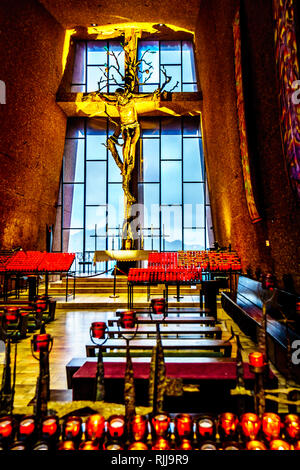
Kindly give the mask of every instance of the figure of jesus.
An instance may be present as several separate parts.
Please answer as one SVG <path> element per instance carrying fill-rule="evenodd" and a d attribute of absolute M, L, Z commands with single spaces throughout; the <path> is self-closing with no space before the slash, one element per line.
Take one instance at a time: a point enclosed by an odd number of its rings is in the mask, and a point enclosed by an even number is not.
<path fill-rule="evenodd" d="M 136 106 L 137 99 L 145 101 L 154 100 L 158 98 L 161 92 L 161 87 L 151 94 L 133 94 L 128 89 L 118 88 L 112 97 L 100 92 L 96 92 L 97 96 L 107 104 L 116 106 L 120 119 L 120 124 L 118 124 L 113 135 L 107 140 L 107 145 L 116 163 L 120 169 L 122 176 L 122 187 L 127 200 L 128 205 L 134 204 L 135 200 L 134 196 L 130 192 L 129 188 L 132 172 L 135 165 L 135 155 L 136 145 L 140 135 L 140 128 Z M 123 162 L 122 162 L 117 149 L 119 136 L 122 135 L 123 141 Z"/>

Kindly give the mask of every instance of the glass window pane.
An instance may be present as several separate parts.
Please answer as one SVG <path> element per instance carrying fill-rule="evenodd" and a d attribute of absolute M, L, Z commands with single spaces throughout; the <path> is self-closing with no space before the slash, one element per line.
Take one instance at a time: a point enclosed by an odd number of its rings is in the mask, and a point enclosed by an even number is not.
<path fill-rule="evenodd" d="M 140 68 L 139 81 L 142 83 L 149 83 L 147 84 L 159 83 L 159 41 L 139 41 L 138 48 L 138 58 L 139 60 L 143 59 L 143 63 L 141 63 Z M 146 92 L 146 89 L 142 90 L 139 90 Z M 148 69 L 149 73 L 146 72 Z"/>
<path fill-rule="evenodd" d="M 161 200 L 162 204 L 182 204 L 182 184 L 181 165 L 182 165 L 180 161 L 162 161 L 161 164 Z"/>
<path fill-rule="evenodd" d="M 184 250 L 204 250 L 205 248 L 205 230 L 203 229 L 194 229 L 196 230 L 188 229 L 184 229 Z"/>
<path fill-rule="evenodd" d="M 106 204 L 106 162 L 100 161 L 90 161 L 86 163 L 86 205 L 93 205 Z"/>
<path fill-rule="evenodd" d="M 108 184 L 108 228 L 115 228 L 120 225 L 122 228 L 123 220 L 123 207 L 124 199 L 122 187 L 122 184 Z"/>
<path fill-rule="evenodd" d="M 196 82 L 196 74 L 195 70 L 194 53 L 193 46 L 192 42 L 188 41 L 183 41 L 182 46 L 182 66 L 183 78 L 183 82 Z"/>
<path fill-rule="evenodd" d="M 165 251 L 176 251 L 182 249 L 182 208 L 179 206 L 170 206 L 161 208 L 162 238 L 165 242 L 162 246 L 163 250 L 165 247 Z"/>
<path fill-rule="evenodd" d="M 159 195 L 160 189 L 159 184 L 139 184 L 138 188 L 139 192 L 139 202 L 142 206 L 141 223 L 144 228 L 151 228 L 151 224 L 154 229 L 159 228 L 160 216 L 160 205 L 159 207 L 160 193 Z M 156 229 L 155 234 L 159 233 Z"/>
<path fill-rule="evenodd" d="M 63 178 L 64 182 L 84 182 L 84 139 L 66 139 L 65 144 L 63 164 Z"/>
<path fill-rule="evenodd" d="M 195 137 L 199 136 L 200 138 L 201 134 L 200 123 L 199 116 L 184 116 L 183 119 L 183 133 L 184 137 Z"/>
<path fill-rule="evenodd" d="M 87 92 L 96 91 L 100 90 L 99 89 L 99 83 L 101 78 L 101 91 L 103 92 L 107 92 L 107 79 L 105 78 L 104 71 L 101 67 L 95 66 L 88 66 L 87 69 Z"/>
<path fill-rule="evenodd" d="M 83 249 L 83 230 L 65 230 L 67 229 L 63 230 L 63 252 L 76 253 L 82 253 Z"/>
<path fill-rule="evenodd" d="M 169 66 L 164 66 L 167 76 L 171 78 L 170 82 L 165 86 L 164 91 L 180 92 L 181 90 L 181 66 L 173 65 L 167 65 Z M 165 77 L 161 70 L 160 81 L 161 86 L 165 81 Z"/>
<path fill-rule="evenodd" d="M 139 181 L 150 182 L 159 182 L 159 169 L 160 163 L 159 158 L 160 144 L 159 139 L 142 139 L 142 154 L 140 158 L 139 171 Z"/>
<path fill-rule="evenodd" d="M 86 250 L 91 251 L 97 249 L 106 249 L 104 248 L 99 248 L 106 245 L 106 207 L 86 207 Z M 95 242 L 95 224 L 96 226 L 96 231 L 97 235 L 101 235 L 104 237 L 98 238 Z"/>
<path fill-rule="evenodd" d="M 195 84 L 182 84 L 182 92 L 197 92 L 197 85 Z M 176 89 L 175 91 L 177 91 Z"/>
<path fill-rule="evenodd" d="M 88 65 L 105 65 L 108 61 L 108 54 L 106 49 L 104 48 L 107 48 L 107 42 L 105 41 L 88 41 L 87 46 L 87 61 Z"/>
<path fill-rule="evenodd" d="M 80 118 L 69 118 L 67 122 L 66 138 L 84 138 L 85 133 L 84 132 L 84 120 Z"/>
<path fill-rule="evenodd" d="M 68 228 L 82 228 L 83 226 L 84 194 L 84 188 L 83 184 L 64 184 L 63 190 L 64 202 L 63 227 Z"/>
<path fill-rule="evenodd" d="M 121 172 L 115 161 L 110 152 L 108 152 L 108 181 L 111 182 L 122 182 L 122 179 Z"/>
<path fill-rule="evenodd" d="M 86 49 L 86 43 L 83 41 L 77 41 L 75 47 L 75 55 L 73 71 L 72 83 L 75 84 L 84 84 L 86 80 L 85 71 L 86 73 L 86 53 L 85 55 Z"/>
<path fill-rule="evenodd" d="M 71 85 L 71 93 L 84 93 L 86 88 L 85 89 L 85 84 L 83 85 Z"/>
<path fill-rule="evenodd" d="M 184 186 L 184 222 L 184 226 L 189 228 L 196 227 L 204 227 L 204 183 L 185 183 Z"/>
<path fill-rule="evenodd" d="M 182 157 L 182 147 L 181 124 L 181 120 L 172 118 L 172 119 L 161 120 L 161 156 L 162 160 L 170 159 L 174 160 L 178 159 L 179 161 Z"/>
<path fill-rule="evenodd" d="M 154 118 L 149 119 L 141 118 L 140 121 L 141 131 L 142 137 L 146 136 L 147 137 L 154 137 L 159 136 L 160 128 L 159 120 Z"/>
<path fill-rule="evenodd" d="M 202 168 L 201 164 L 199 138 L 183 138 L 183 169 L 184 181 L 202 181 L 203 179 Z"/>
<path fill-rule="evenodd" d="M 161 41 L 160 45 L 161 57 L 161 64 L 181 64 L 181 42 L 179 41 Z"/>
<path fill-rule="evenodd" d="M 106 135 L 87 135 L 86 146 L 87 144 L 87 160 L 106 160 L 107 156 L 106 143 L 107 140 Z"/>
<path fill-rule="evenodd" d="M 140 92 L 145 93 L 152 93 L 159 87 L 159 83 L 155 83 L 157 84 L 150 84 L 140 85 L 139 90 Z"/>

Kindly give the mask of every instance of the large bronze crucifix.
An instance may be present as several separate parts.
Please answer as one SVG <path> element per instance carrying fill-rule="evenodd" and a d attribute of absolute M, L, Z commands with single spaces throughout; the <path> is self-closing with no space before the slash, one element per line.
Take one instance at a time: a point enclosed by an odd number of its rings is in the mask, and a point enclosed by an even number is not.
<path fill-rule="evenodd" d="M 127 35 L 123 48 L 125 55 L 125 75 L 121 73 L 120 65 L 116 53 L 112 51 L 106 53 L 113 57 L 116 65 L 107 66 L 105 70 L 101 69 L 102 75 L 98 84 L 100 89 L 96 92 L 90 93 L 85 99 L 92 95 L 100 98 L 106 105 L 110 105 L 115 107 L 119 116 L 119 122 L 114 122 L 105 108 L 105 112 L 108 117 L 116 126 L 114 133 L 107 141 L 107 146 L 120 170 L 122 177 L 122 186 L 124 194 L 124 218 L 122 234 L 122 248 L 129 244 L 132 248 L 134 238 L 131 226 L 131 221 L 135 218 L 131 213 L 132 206 L 136 201 L 135 197 L 131 194 L 130 185 L 132 175 L 135 165 L 135 159 L 136 145 L 140 136 L 140 126 L 138 120 L 138 114 L 136 105 L 138 101 L 157 101 L 165 87 L 170 82 L 171 77 L 166 74 L 164 67 L 160 68 L 165 78 L 164 83 L 151 94 L 139 93 L 135 93 L 139 86 L 144 85 L 150 78 L 153 72 L 153 68 L 152 63 L 145 61 L 145 55 L 152 52 L 146 50 L 138 61 L 136 57 L 137 34 L 131 31 L 131 35 Z M 114 84 L 120 83 L 120 81 L 125 83 L 123 88 L 117 88 L 113 94 L 102 93 L 102 90 L 107 87 L 109 83 Z M 139 75 L 148 75 L 142 84 L 139 80 Z M 119 153 L 117 146 L 122 147 L 122 159 Z M 118 74 L 118 81 L 112 71 Z M 171 91 L 178 86 L 177 82 Z M 121 137 L 123 142 L 119 143 Z"/>

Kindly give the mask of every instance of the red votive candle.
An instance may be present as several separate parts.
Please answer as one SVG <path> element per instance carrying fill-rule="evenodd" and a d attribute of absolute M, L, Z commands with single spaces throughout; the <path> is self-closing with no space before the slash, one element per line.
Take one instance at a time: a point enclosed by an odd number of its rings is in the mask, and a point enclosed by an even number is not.
<path fill-rule="evenodd" d="M 261 421 L 257 415 L 253 413 L 246 413 L 242 415 L 240 423 L 241 423 L 241 428 L 244 436 L 251 440 L 255 440 L 256 437 L 260 429 L 261 425 Z"/>
<path fill-rule="evenodd" d="M 145 416 L 137 415 L 132 418 L 131 423 L 131 432 L 133 440 L 137 441 L 141 441 L 147 436 L 148 430 L 148 422 Z"/>
<path fill-rule="evenodd" d="M 68 440 L 77 439 L 75 440 L 81 439 L 82 429 L 82 420 L 80 417 L 72 416 L 68 418 L 67 419 L 64 424 L 64 436 L 66 440 Z"/>
<path fill-rule="evenodd" d="M 13 426 L 12 419 L 9 417 L 2 417 L 4 418 L 0 418 L 0 438 L 6 438 L 10 437 L 13 431 Z"/>
<path fill-rule="evenodd" d="M 93 322 L 91 325 L 91 334 L 93 338 L 102 339 L 104 338 L 106 327 L 106 323 L 104 322 Z"/>
<path fill-rule="evenodd" d="M 285 417 L 285 423 L 284 421 L 286 433 L 290 439 L 295 440 L 299 440 L 300 438 L 300 419 L 298 415 L 292 414 L 290 414 Z"/>
<path fill-rule="evenodd" d="M 5 313 L 5 319 L 7 323 L 7 324 L 15 322 L 18 320 L 18 316 L 20 311 L 20 309 L 16 307 L 8 307 L 4 309 Z"/>
<path fill-rule="evenodd" d="M 116 443 L 110 443 L 105 446 L 105 450 L 124 450 L 122 446 L 120 444 Z"/>
<path fill-rule="evenodd" d="M 286 442 L 282 440 L 274 440 L 270 442 L 269 446 L 270 450 L 289 450 L 291 449 L 289 444 Z"/>
<path fill-rule="evenodd" d="M 122 437 L 125 431 L 125 421 L 123 416 L 114 415 L 109 418 L 108 423 L 108 431 L 111 437 L 115 438 L 119 438 Z"/>
<path fill-rule="evenodd" d="M 249 362 L 250 366 L 260 368 L 264 366 L 265 364 L 264 356 L 263 353 L 259 352 L 253 352 L 249 354 Z"/>
<path fill-rule="evenodd" d="M 182 439 L 180 443 L 177 447 L 178 450 L 193 450 L 193 447 L 191 443 L 188 439 Z"/>
<path fill-rule="evenodd" d="M 74 451 L 75 449 L 75 445 L 73 441 L 63 441 L 62 443 L 61 441 L 58 447 L 58 450 L 69 451 Z"/>
<path fill-rule="evenodd" d="M 33 343 L 33 348 L 34 352 L 49 352 L 49 348 L 51 340 L 51 336 L 48 334 L 35 334 L 32 341 Z"/>
<path fill-rule="evenodd" d="M 232 436 L 236 433 L 237 429 L 238 421 L 237 416 L 233 414 L 228 412 L 220 415 L 219 420 L 220 432 L 225 436 L 223 437 L 228 437 Z"/>
<path fill-rule="evenodd" d="M 197 424 L 197 428 L 198 434 L 200 438 L 204 438 L 208 439 L 214 435 L 214 424 L 213 420 L 207 417 L 200 418 Z"/>
<path fill-rule="evenodd" d="M 262 429 L 265 436 L 267 440 L 277 439 L 280 435 L 281 429 L 281 420 L 279 416 L 277 414 L 273 413 L 264 413 L 262 419 Z"/>
<path fill-rule="evenodd" d="M 153 447 L 152 445 L 152 450 L 170 450 L 170 446 L 169 442 L 165 439 L 161 437 L 154 443 Z"/>
<path fill-rule="evenodd" d="M 99 415 L 95 415 L 89 416 L 86 423 L 85 431 L 85 435 L 86 439 L 91 440 L 99 439 L 103 436 L 105 427 L 105 419 L 103 416 Z"/>
<path fill-rule="evenodd" d="M 163 314 L 165 310 L 165 300 L 164 298 L 160 298 L 158 299 L 152 299 L 151 302 L 152 309 L 155 314 Z"/>
<path fill-rule="evenodd" d="M 79 447 L 79 450 L 92 451 L 100 450 L 99 449 L 99 444 L 97 442 L 91 441 L 84 441 L 86 442 L 82 442 Z"/>
<path fill-rule="evenodd" d="M 217 450 L 216 444 L 213 442 L 204 442 L 200 447 L 200 449 L 198 450 L 205 451 L 203 450 L 208 451 L 213 451 Z"/>
<path fill-rule="evenodd" d="M 19 427 L 19 435 L 22 437 L 26 437 L 32 434 L 35 430 L 35 421 L 33 417 L 26 417 L 20 422 Z"/>
<path fill-rule="evenodd" d="M 250 440 L 252 441 L 248 441 L 246 445 L 246 450 L 267 450 L 267 449 L 264 443 L 260 441 L 254 440 Z"/>
<path fill-rule="evenodd" d="M 190 415 L 186 414 L 180 414 L 175 417 L 175 429 L 177 434 L 180 438 L 183 437 L 191 435 L 193 432 L 193 422 Z"/>
<path fill-rule="evenodd" d="M 122 328 L 128 329 L 133 328 L 134 328 L 135 324 L 135 312 L 133 311 L 127 311 L 125 312 L 121 312 L 120 315 L 120 321 Z"/>
<path fill-rule="evenodd" d="M 170 419 L 168 415 L 162 414 L 158 414 L 152 418 L 152 423 L 154 431 L 156 436 L 165 436 L 167 433 L 169 429 Z"/>
<path fill-rule="evenodd" d="M 58 418 L 56 417 L 48 417 L 44 419 L 42 423 L 42 432 L 44 436 L 51 437 L 55 435 L 57 433 L 59 429 Z"/>
<path fill-rule="evenodd" d="M 148 450 L 148 446 L 143 442 L 136 442 L 129 445 L 128 450 Z"/>

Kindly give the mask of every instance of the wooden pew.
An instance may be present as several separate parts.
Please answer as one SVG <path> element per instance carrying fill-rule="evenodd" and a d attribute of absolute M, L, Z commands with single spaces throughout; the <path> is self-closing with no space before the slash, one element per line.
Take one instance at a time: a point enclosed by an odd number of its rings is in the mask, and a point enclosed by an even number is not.
<path fill-rule="evenodd" d="M 183 325 L 194 324 L 201 325 L 214 326 L 216 322 L 215 317 L 202 317 L 198 316 L 192 317 L 179 317 L 175 316 L 167 316 L 164 320 L 156 318 L 151 319 L 150 317 L 146 318 L 137 315 L 136 322 L 141 325 L 154 325 L 158 323 L 162 325 L 167 325 L 171 326 L 179 324 Z M 120 321 L 119 317 L 113 317 L 108 319 L 108 326 L 112 326 Z"/>
<path fill-rule="evenodd" d="M 184 325 L 171 326 L 161 326 L 160 331 L 162 335 L 174 336 L 178 337 L 178 335 L 201 335 L 212 338 L 221 339 L 222 331 L 220 327 L 200 327 L 202 326 L 193 327 L 184 324 Z M 111 338 L 116 337 L 120 337 L 122 334 L 127 335 L 133 335 L 136 331 L 136 335 L 144 335 L 148 337 L 152 336 L 156 336 L 156 327 L 149 325 L 139 325 L 137 332 L 135 328 L 131 329 L 121 329 L 115 327 L 111 327 L 108 331 L 108 336 Z"/>
<path fill-rule="evenodd" d="M 170 339 L 162 338 L 162 346 L 164 350 L 171 350 L 175 351 L 184 350 L 201 350 L 218 351 L 223 350 L 225 357 L 230 357 L 231 355 L 232 346 L 230 342 L 217 339 L 212 340 L 202 339 L 192 339 L 188 338 Z M 156 339 L 134 339 L 130 341 L 130 350 L 152 350 L 156 345 Z M 126 349 L 126 341 L 123 339 L 108 339 L 101 347 L 102 351 Z M 86 345 L 86 351 L 87 357 L 95 357 L 98 346 L 92 345 Z"/>
<path fill-rule="evenodd" d="M 292 320 L 296 309 L 296 296 L 277 289 L 273 291 L 267 291 L 263 289 L 261 283 L 240 275 L 238 283 L 237 290 L 234 294 L 222 293 L 221 297 L 223 309 L 228 313 L 239 326 L 241 330 L 251 337 L 255 341 L 257 341 L 258 332 L 261 327 L 262 317 L 262 303 L 261 296 L 272 298 L 271 302 L 267 304 L 267 342 L 269 359 L 284 376 L 288 373 L 287 358 L 287 332 L 292 343 L 300 340 L 300 331 L 291 327 L 294 323 L 290 323 L 287 328 L 282 322 L 281 310 Z M 295 380 L 300 382 L 300 369 L 298 365 L 292 364 L 291 369 Z"/>

